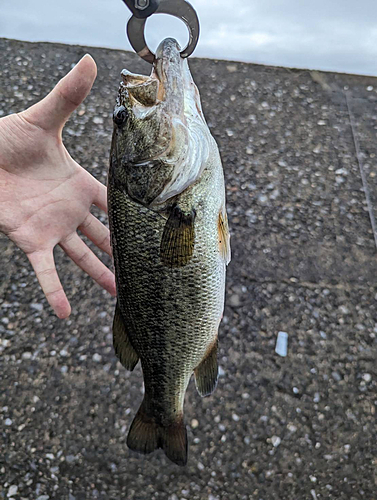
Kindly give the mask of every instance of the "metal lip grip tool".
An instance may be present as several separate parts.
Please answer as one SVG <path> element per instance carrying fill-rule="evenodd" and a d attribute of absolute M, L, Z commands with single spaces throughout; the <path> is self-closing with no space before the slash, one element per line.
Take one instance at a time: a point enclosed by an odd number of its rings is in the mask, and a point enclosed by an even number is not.
<path fill-rule="evenodd" d="M 129 20 L 127 26 L 127 34 L 131 45 L 137 54 L 152 65 L 156 56 L 148 47 L 144 35 L 146 21 L 148 17 L 155 13 L 168 14 L 182 20 L 187 26 L 189 33 L 189 41 L 187 45 L 181 52 L 181 57 L 186 58 L 192 54 L 197 44 L 199 36 L 199 21 L 195 10 L 191 4 L 185 0 L 122 0 L 131 11 L 133 15 Z"/>

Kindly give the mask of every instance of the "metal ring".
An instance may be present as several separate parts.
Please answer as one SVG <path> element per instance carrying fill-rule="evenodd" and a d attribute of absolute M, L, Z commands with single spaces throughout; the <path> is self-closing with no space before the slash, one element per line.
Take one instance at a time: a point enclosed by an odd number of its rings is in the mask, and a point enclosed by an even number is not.
<path fill-rule="evenodd" d="M 179 1 L 175 0 L 161 0 L 160 4 L 155 13 L 168 14 L 181 19 L 187 26 L 189 33 L 189 41 L 186 47 L 180 53 L 183 58 L 190 56 L 195 49 L 199 38 L 199 21 L 195 10 L 190 3 L 184 0 Z M 144 35 L 146 19 L 139 19 L 132 15 L 127 24 L 127 34 L 131 45 L 137 54 L 152 65 L 155 59 L 155 55 L 148 47 Z"/>

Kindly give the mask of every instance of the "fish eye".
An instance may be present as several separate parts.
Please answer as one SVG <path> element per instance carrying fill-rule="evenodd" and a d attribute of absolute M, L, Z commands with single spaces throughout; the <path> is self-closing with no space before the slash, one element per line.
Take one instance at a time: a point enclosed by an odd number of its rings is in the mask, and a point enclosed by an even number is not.
<path fill-rule="evenodd" d="M 127 109 L 122 105 L 116 108 L 115 109 L 113 115 L 113 121 L 119 126 L 123 124 L 127 118 L 128 114 Z"/>

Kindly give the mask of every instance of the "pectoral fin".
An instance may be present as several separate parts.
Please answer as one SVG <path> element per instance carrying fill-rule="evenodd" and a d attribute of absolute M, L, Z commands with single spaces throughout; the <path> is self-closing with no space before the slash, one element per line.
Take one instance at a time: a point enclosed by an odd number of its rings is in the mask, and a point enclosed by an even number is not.
<path fill-rule="evenodd" d="M 231 260 L 230 237 L 228 223 L 227 214 L 225 209 L 220 211 L 218 219 L 218 227 L 219 245 L 220 253 L 227 266 Z"/>
<path fill-rule="evenodd" d="M 195 377 L 195 383 L 199 394 L 203 397 L 210 395 L 215 389 L 217 384 L 218 375 L 218 371 L 217 352 L 218 341 L 217 336 L 214 343 L 209 349 L 201 362 L 194 371 Z"/>
<path fill-rule="evenodd" d="M 139 357 L 130 342 L 121 313 L 118 302 L 117 302 L 115 310 L 113 325 L 113 343 L 116 355 L 121 363 L 127 370 L 132 371 L 136 365 L 139 359 Z"/>
<path fill-rule="evenodd" d="M 160 248 L 160 255 L 162 263 L 169 267 L 181 267 L 187 264 L 192 257 L 194 248 L 194 237 L 195 239 L 194 227 L 195 211 L 193 210 L 188 214 L 183 212 L 177 204 L 172 210 L 164 228 Z"/>

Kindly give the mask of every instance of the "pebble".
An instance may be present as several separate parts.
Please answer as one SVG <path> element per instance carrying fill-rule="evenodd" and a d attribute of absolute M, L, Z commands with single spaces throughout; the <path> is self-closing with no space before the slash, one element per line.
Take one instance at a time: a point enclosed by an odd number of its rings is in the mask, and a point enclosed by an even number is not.
<path fill-rule="evenodd" d="M 27 351 L 28 352 L 24 352 L 22 355 L 22 359 L 23 359 L 27 360 L 32 358 L 32 353 Z"/>
<path fill-rule="evenodd" d="M 92 358 L 93 360 L 93 361 L 97 362 L 101 362 L 102 360 L 102 356 L 100 354 L 96 353 L 95 353 Z"/>
<path fill-rule="evenodd" d="M 264 204 L 268 202 L 268 197 L 266 195 L 262 194 L 258 196 L 258 201 L 262 204 Z"/>
<path fill-rule="evenodd" d="M 30 306 L 30 308 L 40 312 L 43 310 L 43 304 L 37 303 L 31 303 Z"/>
<path fill-rule="evenodd" d="M 50 496 L 49 498 L 49 495 L 43 495 L 39 496 L 36 500 L 49 500 Z"/>
<path fill-rule="evenodd" d="M 204 463 L 198 462 L 197 466 L 199 470 L 204 470 L 205 468 L 206 467 L 202 464 Z"/>
<path fill-rule="evenodd" d="M 218 370 L 218 375 L 219 377 L 223 377 L 225 374 L 225 372 L 223 368 L 219 365 Z"/>
<path fill-rule="evenodd" d="M 199 424 L 198 420 L 194 419 L 192 419 L 191 422 L 191 427 L 194 429 L 198 427 L 199 425 Z"/>
<path fill-rule="evenodd" d="M 232 294 L 228 299 L 228 305 L 232 306 L 233 307 L 239 307 L 241 304 L 241 300 L 238 294 Z"/>
<path fill-rule="evenodd" d="M 279 446 L 281 443 L 281 438 L 278 436 L 272 436 L 271 438 L 271 442 L 272 444 L 275 448 Z"/>
<path fill-rule="evenodd" d="M 340 374 L 338 372 L 334 371 L 333 370 L 332 375 L 333 379 L 338 382 L 342 380 L 342 378 Z"/>
<path fill-rule="evenodd" d="M 344 168 L 340 168 L 335 171 L 336 176 L 337 175 L 348 175 L 348 170 Z M 345 307 L 345 309 L 348 309 L 344 306 L 339 306 L 341 307 Z M 349 312 L 345 313 L 348 314 L 348 313 Z"/>
<path fill-rule="evenodd" d="M 96 116 L 93 119 L 93 123 L 96 124 L 103 124 L 104 122 L 103 118 Z"/>
<path fill-rule="evenodd" d="M 313 401 L 314 403 L 318 403 L 320 400 L 320 395 L 317 391 L 314 395 Z"/>
<path fill-rule="evenodd" d="M 339 311 L 343 314 L 345 315 L 349 314 L 349 310 L 346 306 L 342 305 L 339 307 Z"/>
<path fill-rule="evenodd" d="M 276 343 L 275 352 L 279 355 L 286 358 L 287 354 L 288 338 L 288 333 L 279 330 Z"/>
<path fill-rule="evenodd" d="M 51 460 L 54 460 L 55 457 L 54 456 L 52 453 L 47 453 L 46 455 L 46 459 L 47 458 Z"/>
<path fill-rule="evenodd" d="M 11 485 L 8 490 L 7 496 L 10 497 L 11 497 L 17 494 L 18 488 L 18 486 L 16 485 Z"/>
<path fill-rule="evenodd" d="M 237 422 L 241 419 L 240 418 L 237 414 L 233 413 L 232 416 L 233 421 Z"/>
<path fill-rule="evenodd" d="M 364 373 L 362 377 L 365 382 L 370 382 L 372 379 L 372 377 L 370 373 Z"/>
<path fill-rule="evenodd" d="M 7 426 L 11 426 L 12 424 L 12 420 L 9 418 L 8 417 L 5 421 L 5 425 Z"/>

